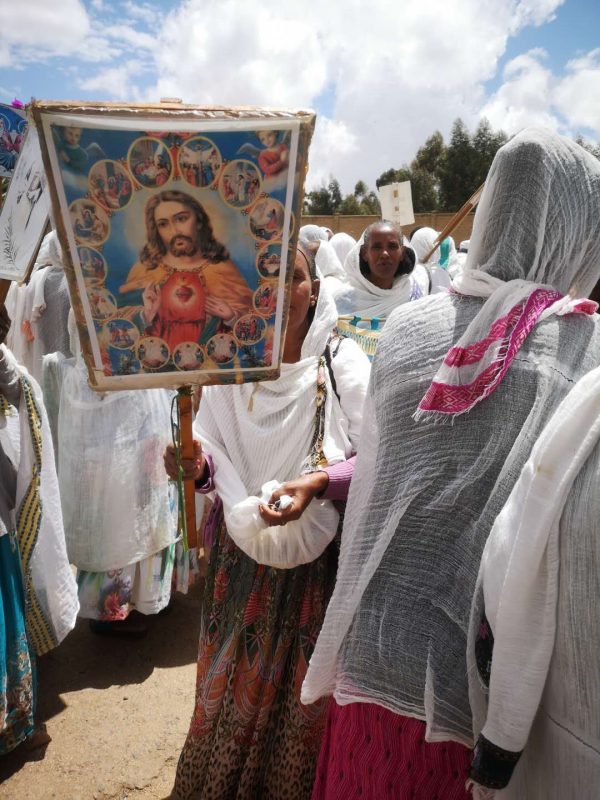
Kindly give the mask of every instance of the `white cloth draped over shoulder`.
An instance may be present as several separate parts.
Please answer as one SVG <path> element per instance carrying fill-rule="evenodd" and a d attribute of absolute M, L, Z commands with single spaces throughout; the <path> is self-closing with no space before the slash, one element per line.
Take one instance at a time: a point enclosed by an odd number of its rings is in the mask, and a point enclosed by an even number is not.
<path fill-rule="evenodd" d="M 469 668 L 475 731 L 506 751 L 519 752 L 524 749 L 541 703 L 537 726 L 554 745 L 548 749 L 535 742 L 523 759 L 525 766 L 500 796 L 538 798 L 595 797 L 600 783 L 600 667 L 597 656 L 600 649 L 600 625 L 592 599 L 600 595 L 600 550 L 598 544 L 598 509 L 595 498 L 600 458 L 600 367 L 584 376 L 563 400 L 539 438 L 507 502 L 495 522 L 483 552 L 469 640 Z M 481 614 L 481 600 L 494 637 L 488 700 L 478 679 L 473 645 Z M 568 660 L 579 665 L 569 675 Z M 566 579 L 574 567 L 576 581 Z"/>
<path fill-rule="evenodd" d="M 263 485 L 272 479 L 282 483 L 298 476 L 304 469 L 315 431 L 317 380 L 319 363 L 337 319 L 336 308 L 322 281 L 313 321 L 302 346 L 300 362 L 282 365 L 280 377 L 274 381 L 204 389 L 201 405 L 194 424 L 194 435 L 212 457 L 215 469 L 214 479 L 216 490 L 223 503 L 226 524 L 229 533 L 242 550 L 259 562 L 288 567 L 317 557 L 334 537 L 338 526 L 338 515 L 331 501 L 314 499 L 298 522 L 263 530 L 251 513 L 240 523 L 238 506 L 249 498 L 259 496 Z M 357 448 L 370 366 L 367 358 L 353 341 L 344 339 L 331 363 L 340 400 L 336 396 L 327 370 L 325 374 L 327 390 L 323 451 L 329 465 L 347 459 Z"/>
<path fill-rule="evenodd" d="M 471 287 L 470 294 L 443 293 L 397 309 L 385 325 L 373 364 L 358 457 L 349 495 L 336 585 L 302 690 L 305 704 L 332 692 L 338 703 L 375 702 L 397 713 L 426 720 L 428 741 L 450 739 L 472 745 L 473 725 L 467 677 L 467 637 L 480 559 L 489 533 L 548 419 L 575 382 L 600 362 L 600 331 L 597 318 L 585 314 L 551 315 L 537 322 L 520 345 L 505 376 L 488 396 L 444 427 L 427 415 L 416 424 L 413 415 L 452 346 L 459 342 L 475 345 L 477 331 L 489 329 L 513 301 L 509 293 L 526 281 L 528 294 L 543 285 L 574 297 L 587 297 L 600 276 L 600 163 L 569 139 L 536 128 L 517 135 L 497 153 L 476 213 L 468 265 L 500 282 L 486 300 Z"/>
<path fill-rule="evenodd" d="M 315 263 L 324 279 L 333 277 L 339 280 L 345 280 L 345 274 L 344 267 L 330 241 L 321 241 L 315 259 Z"/>
<path fill-rule="evenodd" d="M 330 244 L 334 249 L 342 265 L 344 265 L 346 258 L 352 249 L 356 244 L 356 240 L 350 235 L 344 232 L 334 234 L 334 235 L 330 240 Z"/>
<path fill-rule="evenodd" d="M 77 587 L 67 555 L 53 445 L 40 387 L 22 366 L 18 365 L 13 355 L 4 345 L 0 345 L 5 360 L 11 368 L 16 370 L 29 384 L 41 424 L 41 469 L 39 475 L 39 496 L 41 507 L 40 523 L 30 563 L 31 580 L 33 591 L 47 625 L 47 634 L 39 639 L 42 645 L 33 640 L 32 645 L 39 655 L 51 648 L 50 640 L 56 647 L 75 625 L 78 610 Z M 36 470 L 34 446 L 25 395 L 21 390 L 19 403 L 18 416 L 5 417 L 0 413 L 0 445 L 17 468 L 15 515 L 17 517 Z"/>
<path fill-rule="evenodd" d="M 456 249 L 453 239 L 449 236 L 449 262 L 444 266 L 440 265 L 441 254 L 439 245 L 429 259 L 425 260 L 439 233 L 429 227 L 424 227 L 415 232 L 410 241 L 410 245 L 416 254 L 417 262 L 425 266 L 430 273 L 432 286 L 430 294 L 435 294 L 446 290 L 450 287 L 451 277 L 454 273 L 456 264 Z"/>
<path fill-rule="evenodd" d="M 331 289 L 339 316 L 354 315 L 369 318 L 377 317 L 386 319 L 396 307 L 402 304 L 419 298 L 426 294 L 428 280 L 426 276 L 421 275 L 419 280 L 415 271 L 408 275 L 402 275 L 396 278 L 391 289 L 383 289 L 375 285 L 360 272 L 360 250 L 363 241 L 362 236 L 360 241 L 355 245 L 346 258 L 344 265 L 346 276 L 346 282 L 341 282 Z"/>

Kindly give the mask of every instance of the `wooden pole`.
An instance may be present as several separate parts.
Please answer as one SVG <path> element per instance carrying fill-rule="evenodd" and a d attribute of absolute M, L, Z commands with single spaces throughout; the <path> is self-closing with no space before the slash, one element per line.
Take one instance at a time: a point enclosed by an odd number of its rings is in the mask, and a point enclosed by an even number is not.
<path fill-rule="evenodd" d="M 183 386 L 178 391 L 178 399 L 180 423 L 181 459 L 194 459 L 193 431 L 192 430 L 193 417 L 192 402 L 194 389 L 190 386 Z M 192 549 L 198 546 L 197 536 L 195 502 L 195 479 L 184 479 L 185 516 L 188 547 Z"/>
<path fill-rule="evenodd" d="M 422 263 L 427 263 L 436 249 L 445 238 L 450 235 L 467 214 L 476 207 L 479 201 L 485 184 L 482 184 L 452 218 L 438 235 L 435 240 L 432 247 Z"/>

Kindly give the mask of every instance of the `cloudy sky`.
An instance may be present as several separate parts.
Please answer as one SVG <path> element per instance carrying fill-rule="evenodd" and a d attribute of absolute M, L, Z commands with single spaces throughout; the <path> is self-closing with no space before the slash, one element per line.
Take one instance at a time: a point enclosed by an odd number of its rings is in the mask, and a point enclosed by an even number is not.
<path fill-rule="evenodd" d="M 472 129 L 483 115 L 510 134 L 533 122 L 600 141 L 600 3 L 596 0 L 332 0 L 270 0 L 51 0 L 0 0 L 0 102 L 29 98 L 140 101 L 172 97 L 203 104 L 254 104 L 317 109 L 319 119 L 310 158 L 309 189 L 334 175 L 348 192 L 359 178 L 371 185 L 382 171 L 411 160 L 417 147 L 437 128 L 447 137 L 453 120 L 459 115 Z"/>

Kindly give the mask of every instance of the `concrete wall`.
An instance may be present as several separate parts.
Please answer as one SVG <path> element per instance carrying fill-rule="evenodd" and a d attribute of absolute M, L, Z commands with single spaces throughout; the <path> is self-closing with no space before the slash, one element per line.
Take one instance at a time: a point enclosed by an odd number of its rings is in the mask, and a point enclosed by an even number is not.
<path fill-rule="evenodd" d="M 301 225 L 314 224 L 329 228 L 335 233 L 345 232 L 358 239 L 366 227 L 373 222 L 377 221 L 379 217 L 373 216 L 343 215 L 323 216 L 302 216 Z M 431 227 L 440 232 L 454 215 L 452 213 L 432 212 L 428 213 L 415 214 L 415 220 L 414 224 L 403 226 L 404 233 L 408 235 L 416 226 L 426 226 Z M 452 234 L 458 248 L 460 241 L 470 238 L 473 222 L 474 212 L 464 218 Z"/>

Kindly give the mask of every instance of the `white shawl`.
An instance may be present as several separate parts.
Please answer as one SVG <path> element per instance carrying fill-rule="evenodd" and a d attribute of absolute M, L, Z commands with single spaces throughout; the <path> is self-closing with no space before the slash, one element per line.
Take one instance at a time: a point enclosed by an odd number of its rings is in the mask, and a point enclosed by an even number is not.
<path fill-rule="evenodd" d="M 475 731 L 502 749 L 518 752 L 524 749 L 544 688 L 555 640 L 559 568 L 559 528 L 562 512 L 574 481 L 600 438 L 600 367 L 582 377 L 560 404 L 536 443 L 504 508 L 497 518 L 484 549 L 478 579 L 478 587 L 483 589 L 485 612 L 494 636 L 494 645 L 487 712 L 479 684 L 476 680 L 473 645 L 479 620 L 473 614 L 469 639 L 471 690 Z"/>
<path fill-rule="evenodd" d="M 275 381 L 227 387 L 209 387 L 204 390 L 199 412 L 194 425 L 194 434 L 212 457 L 215 465 L 215 487 L 223 503 L 228 530 L 240 548 L 260 562 L 280 566 L 291 566 L 315 558 L 335 535 L 339 516 L 330 502 L 314 499 L 299 521 L 283 526 L 262 530 L 250 514 L 240 522 L 236 507 L 251 497 L 260 496 L 262 486 L 272 479 L 282 483 L 299 475 L 309 454 L 315 426 L 318 363 L 337 320 L 335 305 L 322 282 L 313 322 L 302 346 L 300 362 L 282 365 L 280 377 Z M 344 339 L 332 363 L 341 404 L 335 395 L 330 378 L 326 372 L 327 394 L 323 451 L 329 464 L 346 459 L 356 450 L 370 368 L 367 359 L 354 342 Z"/>

